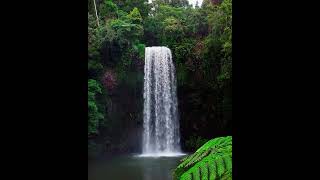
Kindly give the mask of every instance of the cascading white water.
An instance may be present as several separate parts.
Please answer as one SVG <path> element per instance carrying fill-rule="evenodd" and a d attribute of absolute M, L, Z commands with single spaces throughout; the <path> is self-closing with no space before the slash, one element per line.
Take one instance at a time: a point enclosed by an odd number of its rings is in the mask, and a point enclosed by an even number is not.
<path fill-rule="evenodd" d="M 144 98 L 143 125 L 144 129 L 143 136 L 143 146 L 142 150 L 143 152 L 142 156 L 168 156 L 183 155 L 180 152 L 180 142 L 179 123 L 177 107 L 177 101 L 175 69 L 172 59 L 171 49 L 164 47 L 146 47 L 145 51 L 144 82 L 144 92 L 143 96 Z"/>

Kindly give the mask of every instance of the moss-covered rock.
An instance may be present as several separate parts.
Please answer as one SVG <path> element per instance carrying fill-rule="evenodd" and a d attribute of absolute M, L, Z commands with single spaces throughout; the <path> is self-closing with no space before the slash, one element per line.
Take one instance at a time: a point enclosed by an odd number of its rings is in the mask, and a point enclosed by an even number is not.
<path fill-rule="evenodd" d="M 174 172 L 174 180 L 194 180 L 203 179 L 214 180 L 218 179 L 231 180 L 232 178 L 232 136 L 228 136 L 226 137 L 221 137 L 213 139 L 209 141 L 202 146 L 193 154 L 188 156 L 181 160 L 181 165 L 180 163 Z"/>

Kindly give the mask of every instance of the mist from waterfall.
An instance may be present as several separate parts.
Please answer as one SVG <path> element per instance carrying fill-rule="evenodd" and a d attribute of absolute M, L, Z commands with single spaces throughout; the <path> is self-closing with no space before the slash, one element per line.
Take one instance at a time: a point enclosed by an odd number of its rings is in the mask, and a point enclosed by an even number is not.
<path fill-rule="evenodd" d="M 144 95 L 143 128 L 144 128 L 143 135 L 142 156 L 174 156 L 182 154 L 180 147 L 180 137 L 179 126 L 177 96 L 175 69 L 172 59 L 171 49 L 164 47 L 146 47 L 145 52 L 144 79 Z"/>

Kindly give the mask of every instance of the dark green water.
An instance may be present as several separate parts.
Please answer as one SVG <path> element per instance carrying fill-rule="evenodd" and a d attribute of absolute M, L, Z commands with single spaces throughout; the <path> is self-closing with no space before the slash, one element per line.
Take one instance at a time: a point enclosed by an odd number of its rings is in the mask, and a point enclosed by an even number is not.
<path fill-rule="evenodd" d="M 88 180 L 171 180 L 173 171 L 179 163 L 179 161 L 185 156 L 173 157 L 138 157 L 134 155 L 124 155 L 122 156 L 115 156 L 111 158 L 102 158 L 98 160 L 93 161 L 89 161 L 88 168 Z"/>

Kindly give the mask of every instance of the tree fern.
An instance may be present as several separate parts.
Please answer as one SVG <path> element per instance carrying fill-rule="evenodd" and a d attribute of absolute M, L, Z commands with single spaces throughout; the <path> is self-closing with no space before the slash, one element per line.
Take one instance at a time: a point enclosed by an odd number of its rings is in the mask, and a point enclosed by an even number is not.
<path fill-rule="evenodd" d="M 194 180 L 192 178 L 192 174 L 188 174 L 186 173 L 182 175 L 181 178 L 181 179 L 188 180 Z"/>
<path fill-rule="evenodd" d="M 194 174 L 193 175 L 193 179 L 196 180 L 200 180 L 200 176 L 201 176 L 200 172 L 199 167 L 196 167 L 194 171 L 190 173 Z"/>
<path fill-rule="evenodd" d="M 196 180 L 200 179 L 203 180 L 214 180 L 219 179 L 232 180 L 232 139 L 231 135 L 226 137 L 221 137 L 213 139 L 209 141 L 199 148 L 195 153 L 184 158 L 181 163 L 175 170 L 174 175 L 174 179 L 187 180 L 191 179 Z"/>
<path fill-rule="evenodd" d="M 208 172 L 208 164 L 206 161 L 205 164 L 202 166 L 200 166 L 201 174 L 201 179 L 204 180 L 208 180 L 209 175 Z"/>
<path fill-rule="evenodd" d="M 216 163 L 214 162 L 212 163 L 208 163 L 209 167 L 209 180 L 213 180 L 216 179 Z"/>
<path fill-rule="evenodd" d="M 217 166 L 217 173 L 218 177 L 221 177 L 223 173 L 224 173 L 226 169 L 225 170 L 225 165 L 223 159 L 224 158 L 218 158 L 217 160 L 216 158 Z"/>

